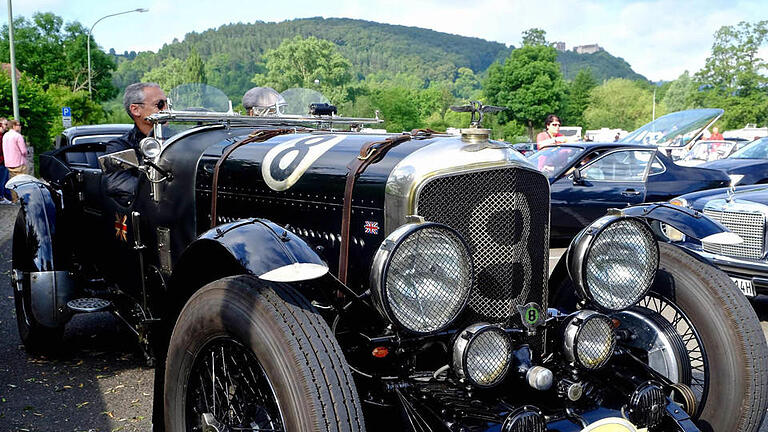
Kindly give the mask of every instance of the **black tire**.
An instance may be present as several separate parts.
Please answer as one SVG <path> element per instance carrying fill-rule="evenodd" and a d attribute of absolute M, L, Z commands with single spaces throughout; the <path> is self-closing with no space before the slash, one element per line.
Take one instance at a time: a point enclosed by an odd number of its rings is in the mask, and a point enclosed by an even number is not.
<path fill-rule="evenodd" d="M 754 432 L 759 429 L 768 404 L 768 347 L 758 319 L 751 305 L 726 274 L 711 265 L 698 261 L 676 246 L 660 243 L 660 269 L 650 295 L 651 300 L 672 303 L 685 319 L 674 323 L 680 333 L 690 322 L 691 335 L 682 335 L 684 340 L 700 343 L 702 359 L 702 372 L 706 372 L 706 382 L 703 405 L 699 407 L 696 422 L 700 429 L 705 432 L 724 431 Z M 648 306 L 649 298 L 640 304 Z"/>
<path fill-rule="evenodd" d="M 35 319 L 31 312 L 31 294 L 29 284 L 23 284 L 20 291 L 16 284 L 12 285 L 18 330 L 20 338 L 27 352 L 32 355 L 54 355 L 61 352 L 64 329 L 64 325 L 51 328 L 42 325 Z M 14 227 L 12 250 L 12 271 L 30 272 L 35 270 L 32 253 L 30 247 L 26 229 L 26 220 L 23 210 L 20 209 Z"/>
<path fill-rule="evenodd" d="M 218 389 L 213 385 L 206 391 L 208 376 L 194 373 L 208 370 L 208 355 L 214 364 L 221 348 L 220 370 L 211 367 L 223 387 L 227 387 L 228 401 L 222 401 L 230 409 L 218 410 L 217 422 L 228 423 L 239 415 L 265 428 L 289 431 L 365 431 L 359 398 L 349 367 L 329 328 L 306 298 L 289 285 L 265 282 L 251 276 L 234 276 L 212 282 L 194 294 L 184 307 L 177 321 L 170 340 L 165 372 L 164 410 L 166 430 L 170 432 L 193 430 L 203 410 L 212 411 L 206 400 Z M 241 359 L 234 370 L 248 370 L 249 374 L 227 373 L 225 363 Z M 256 388 L 251 393 L 231 389 Z M 226 414 L 234 411 L 238 414 L 228 419 Z"/>

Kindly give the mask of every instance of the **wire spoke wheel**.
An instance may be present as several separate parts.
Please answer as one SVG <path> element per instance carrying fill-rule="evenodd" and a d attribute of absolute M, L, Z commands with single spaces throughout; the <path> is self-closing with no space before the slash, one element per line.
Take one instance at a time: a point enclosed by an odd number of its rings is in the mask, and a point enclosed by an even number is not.
<path fill-rule="evenodd" d="M 690 387 L 697 399 L 697 409 L 693 416 L 697 418 L 706 402 L 709 389 L 709 367 L 706 353 L 701 337 L 687 315 L 673 302 L 666 298 L 655 293 L 651 293 L 639 302 L 637 306 L 653 313 L 656 319 L 662 319 L 670 325 L 666 328 L 673 332 L 670 336 L 676 339 L 679 344 L 677 355 L 683 357 L 678 359 L 677 363 L 683 370 L 677 371 L 677 376 L 680 377 L 680 382 Z"/>
<path fill-rule="evenodd" d="M 193 431 L 215 430 L 220 431 L 284 431 L 284 423 L 277 401 L 274 390 L 261 365 L 252 352 L 234 339 L 228 338 L 217 338 L 207 343 L 196 357 L 191 370 L 186 396 L 186 424 L 192 426 Z"/>

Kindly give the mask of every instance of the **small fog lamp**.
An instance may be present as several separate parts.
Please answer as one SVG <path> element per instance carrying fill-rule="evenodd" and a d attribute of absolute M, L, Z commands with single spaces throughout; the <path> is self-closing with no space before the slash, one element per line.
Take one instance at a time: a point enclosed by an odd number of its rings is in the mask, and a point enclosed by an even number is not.
<path fill-rule="evenodd" d="M 453 349 L 453 369 L 459 377 L 467 379 L 473 385 L 484 388 L 492 387 L 502 382 L 506 376 L 512 360 L 512 343 L 504 330 L 497 326 L 485 323 L 476 323 L 463 330 L 456 339 Z"/>
<path fill-rule="evenodd" d="M 565 356 L 569 361 L 578 365 L 587 370 L 596 370 L 604 367 L 613 355 L 616 342 L 612 320 L 607 316 L 594 311 L 583 310 L 575 314 L 567 323 L 564 330 L 563 347 Z"/>

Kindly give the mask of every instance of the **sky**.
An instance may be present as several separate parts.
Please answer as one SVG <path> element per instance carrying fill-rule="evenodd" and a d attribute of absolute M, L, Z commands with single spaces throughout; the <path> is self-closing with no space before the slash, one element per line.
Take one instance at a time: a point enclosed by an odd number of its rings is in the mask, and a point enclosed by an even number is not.
<path fill-rule="evenodd" d="M 550 0 L 546 2 L 527 0 L 420 0 L 358 1 L 350 0 L 312 1 L 150 0 L 131 1 L 77 0 L 13 0 L 13 17 L 31 17 L 36 11 L 53 12 L 68 21 L 78 21 L 88 28 L 105 15 L 140 8 L 149 8 L 147 13 L 132 13 L 104 19 L 93 28 L 93 36 L 103 50 L 113 48 L 118 52 L 156 50 L 176 39 L 181 41 L 188 32 L 199 32 L 231 23 L 273 22 L 310 17 L 342 17 L 424 28 L 519 46 L 522 31 L 534 27 L 545 29 L 548 41 L 564 41 L 568 50 L 577 45 L 597 43 L 611 54 L 626 60 L 635 71 L 654 81 L 675 79 L 686 70 L 693 73 L 702 68 L 712 46 L 714 33 L 722 26 L 768 19 L 768 0 L 691 0 L 687 1 L 599 0 Z M 0 26 L 9 22 L 6 9 L 0 16 Z M 762 58 L 768 57 L 768 47 L 761 50 Z"/>

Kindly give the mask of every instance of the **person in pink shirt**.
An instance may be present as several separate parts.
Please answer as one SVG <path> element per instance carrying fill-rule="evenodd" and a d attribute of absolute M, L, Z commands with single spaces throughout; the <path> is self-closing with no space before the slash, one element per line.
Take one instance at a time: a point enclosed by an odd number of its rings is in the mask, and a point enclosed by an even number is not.
<path fill-rule="evenodd" d="M 547 146 L 556 145 L 565 142 L 565 138 L 559 131 L 561 124 L 559 117 L 553 114 L 551 114 L 546 117 L 545 124 L 545 130 L 537 135 L 536 139 L 537 141 L 537 151 Z"/>
<path fill-rule="evenodd" d="M 26 161 L 27 153 L 27 148 L 23 137 L 20 133 L 21 127 L 21 123 L 17 120 L 11 120 L 7 122 L 9 130 L 5 132 L 2 138 L 2 145 L 5 165 L 9 172 L 11 178 L 21 174 L 27 174 L 27 169 Z M 14 203 L 18 199 L 14 192 L 13 197 Z"/>

